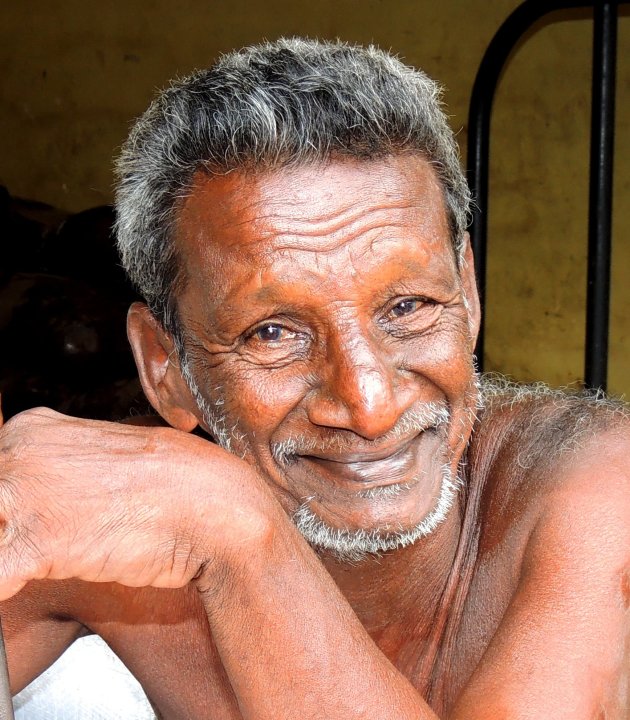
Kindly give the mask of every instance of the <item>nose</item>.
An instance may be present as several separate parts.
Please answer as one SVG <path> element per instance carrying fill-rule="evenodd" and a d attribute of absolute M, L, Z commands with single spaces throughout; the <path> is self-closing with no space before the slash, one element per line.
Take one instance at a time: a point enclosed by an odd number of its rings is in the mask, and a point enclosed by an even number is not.
<path fill-rule="evenodd" d="M 394 427 L 402 414 L 415 403 L 415 383 L 412 374 L 399 368 L 390 353 L 368 337 L 354 334 L 350 337 L 341 333 L 337 338 L 329 339 L 327 352 L 318 376 L 320 381 L 306 399 L 306 409 L 309 420 L 316 425 L 333 428 L 350 430 L 367 439 L 373 440 L 383 435 Z"/>

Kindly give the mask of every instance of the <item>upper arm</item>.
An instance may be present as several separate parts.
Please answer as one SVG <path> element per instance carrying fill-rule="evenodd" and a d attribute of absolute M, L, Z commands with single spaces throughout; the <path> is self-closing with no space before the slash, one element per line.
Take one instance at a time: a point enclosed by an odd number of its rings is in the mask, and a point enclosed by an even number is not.
<path fill-rule="evenodd" d="M 577 720 L 630 718 L 630 434 L 609 434 L 573 456 L 557 469 L 564 476 L 552 479 L 526 546 L 519 583 L 494 636 L 456 706 L 454 718 L 548 718 Z"/>

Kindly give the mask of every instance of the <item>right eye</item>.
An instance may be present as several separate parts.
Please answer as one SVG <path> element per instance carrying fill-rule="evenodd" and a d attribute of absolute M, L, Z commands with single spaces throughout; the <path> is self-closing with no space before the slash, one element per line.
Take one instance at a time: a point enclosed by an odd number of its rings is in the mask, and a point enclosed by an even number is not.
<path fill-rule="evenodd" d="M 257 325 L 247 332 L 243 339 L 242 352 L 244 357 L 254 364 L 271 367 L 282 366 L 295 360 L 303 358 L 308 347 L 309 335 L 290 327 L 282 322 L 268 320 Z"/>
<path fill-rule="evenodd" d="M 290 340 L 296 338 L 296 333 L 289 330 L 283 326 L 277 323 L 267 323 L 253 330 L 249 337 L 257 340 L 263 343 L 277 343 L 286 340 Z"/>

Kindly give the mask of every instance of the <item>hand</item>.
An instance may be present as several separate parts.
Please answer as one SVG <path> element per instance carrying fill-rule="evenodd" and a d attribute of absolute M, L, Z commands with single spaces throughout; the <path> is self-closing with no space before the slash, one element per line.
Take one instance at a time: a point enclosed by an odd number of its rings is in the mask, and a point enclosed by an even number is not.
<path fill-rule="evenodd" d="M 266 487 L 247 464 L 209 442 L 170 428 L 141 427 L 72 418 L 41 407 L 17 415 L 0 428 L 0 600 L 15 594 L 28 580 L 78 578 L 89 581 L 113 581 L 132 586 L 180 587 L 191 581 L 208 563 L 221 558 L 229 549 L 230 542 L 266 530 L 265 515 L 275 502 Z"/>

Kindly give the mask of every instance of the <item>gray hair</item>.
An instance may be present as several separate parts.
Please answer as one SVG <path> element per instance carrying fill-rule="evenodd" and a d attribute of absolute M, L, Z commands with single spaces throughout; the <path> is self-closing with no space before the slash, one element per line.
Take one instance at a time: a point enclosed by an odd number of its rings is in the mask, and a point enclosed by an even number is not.
<path fill-rule="evenodd" d="M 117 162 L 117 240 L 123 264 L 155 316 L 178 341 L 179 335 L 175 293 L 185 284 L 171 236 L 180 200 L 188 194 L 194 174 L 201 169 L 211 174 L 243 169 L 273 169 L 348 157 L 368 160 L 404 152 L 419 152 L 431 163 L 442 183 L 454 250 L 459 259 L 468 218 L 470 194 L 460 166 L 456 143 L 441 107 L 441 88 L 430 78 L 377 48 L 301 39 L 281 39 L 226 54 L 212 67 L 177 81 L 161 93 L 135 124 Z"/>

